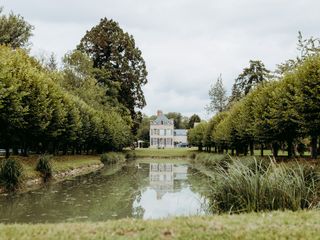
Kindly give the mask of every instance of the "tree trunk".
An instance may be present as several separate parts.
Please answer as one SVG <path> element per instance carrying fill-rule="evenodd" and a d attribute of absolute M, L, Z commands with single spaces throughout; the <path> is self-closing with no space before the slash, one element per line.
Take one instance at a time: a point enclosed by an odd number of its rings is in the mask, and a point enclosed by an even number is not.
<path fill-rule="evenodd" d="M 234 156 L 234 148 L 232 148 L 231 151 L 231 155 Z"/>
<path fill-rule="evenodd" d="M 312 159 L 317 159 L 317 153 L 318 155 L 317 150 L 317 143 L 318 137 L 316 136 L 312 136 L 311 139 L 311 155 Z"/>
<path fill-rule="evenodd" d="M 10 157 L 10 151 L 9 147 L 6 147 L 5 150 L 6 152 L 5 157 L 8 158 Z"/>
<path fill-rule="evenodd" d="M 287 140 L 287 143 L 288 147 L 287 145 L 288 150 L 287 148 L 288 154 L 288 158 L 292 158 L 293 154 L 293 150 L 292 152 L 293 148 L 293 141 L 294 140 L 291 139 Z"/>
<path fill-rule="evenodd" d="M 244 156 L 247 156 L 248 154 L 248 146 L 246 145 L 244 145 Z"/>
<path fill-rule="evenodd" d="M 252 141 L 250 141 L 250 155 L 253 156 L 254 156 L 254 142 Z"/>
<path fill-rule="evenodd" d="M 275 143 L 272 143 L 272 149 L 273 155 L 275 158 L 278 157 L 279 145 L 277 142 L 273 142 Z"/>
<path fill-rule="evenodd" d="M 13 147 L 13 151 L 12 149 L 13 155 L 18 155 L 19 154 L 18 149 L 17 147 Z"/>
<path fill-rule="evenodd" d="M 260 156 L 263 157 L 263 146 L 264 148 L 263 143 L 261 143 L 260 148 Z"/>

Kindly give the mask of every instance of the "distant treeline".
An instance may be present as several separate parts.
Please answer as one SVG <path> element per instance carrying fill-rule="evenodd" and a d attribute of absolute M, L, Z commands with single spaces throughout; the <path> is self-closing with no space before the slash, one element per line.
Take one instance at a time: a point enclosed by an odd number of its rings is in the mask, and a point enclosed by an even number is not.
<path fill-rule="evenodd" d="M 255 145 L 260 145 L 262 155 L 264 148 L 273 149 L 273 156 L 277 156 L 280 146 L 285 146 L 289 157 L 292 157 L 297 149 L 301 154 L 305 151 L 307 146 L 311 146 L 311 153 L 313 158 L 317 158 L 317 146 L 320 133 L 320 54 L 315 54 L 305 58 L 284 74 L 280 79 L 263 82 L 259 84 L 246 95 L 238 101 L 233 102 L 228 109 L 217 114 L 209 121 L 201 123 L 189 131 L 189 142 L 194 145 L 209 150 L 213 147 L 216 151 L 231 150 L 231 154 L 244 154 L 253 153 Z"/>

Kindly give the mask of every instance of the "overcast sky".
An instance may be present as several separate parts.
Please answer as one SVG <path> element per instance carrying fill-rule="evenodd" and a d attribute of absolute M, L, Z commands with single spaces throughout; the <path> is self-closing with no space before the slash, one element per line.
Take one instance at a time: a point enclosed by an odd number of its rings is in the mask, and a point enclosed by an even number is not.
<path fill-rule="evenodd" d="M 142 111 L 148 115 L 155 114 L 157 109 L 161 109 L 165 112 L 176 111 L 188 116 L 196 113 L 203 117 L 207 117 L 204 109 L 205 105 L 209 103 L 208 92 L 209 87 L 221 73 L 225 87 L 229 93 L 234 80 L 243 68 L 247 66 L 250 59 L 261 59 L 269 69 L 273 70 L 277 64 L 297 55 L 296 46 L 298 32 L 300 29 L 305 37 L 320 36 L 319 28 L 320 20 L 320 1 L 316 0 L 170 0 L 92 0 L 88 1 L 72 0 L 2 0 L 0 4 L 4 7 L 5 12 L 12 11 L 20 14 L 35 27 L 34 34 L 32 38 L 32 54 L 36 55 L 54 52 L 59 59 L 67 52 L 75 48 L 87 30 L 99 23 L 100 18 L 104 17 L 111 18 L 118 22 L 123 29 L 133 35 L 137 45 L 142 51 L 149 72 L 148 83 L 144 88 L 147 105 Z"/>

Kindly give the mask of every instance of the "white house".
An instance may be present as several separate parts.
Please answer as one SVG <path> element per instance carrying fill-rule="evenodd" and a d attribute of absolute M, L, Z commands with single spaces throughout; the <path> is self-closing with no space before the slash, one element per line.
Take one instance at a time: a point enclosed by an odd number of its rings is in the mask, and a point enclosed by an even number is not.
<path fill-rule="evenodd" d="M 157 113 L 157 118 L 153 121 L 150 122 L 150 148 L 172 148 L 176 146 L 180 146 L 182 144 L 187 145 L 187 130 L 183 129 L 174 129 L 174 121 L 173 119 L 169 119 L 164 115 L 162 111 L 158 110 Z"/>

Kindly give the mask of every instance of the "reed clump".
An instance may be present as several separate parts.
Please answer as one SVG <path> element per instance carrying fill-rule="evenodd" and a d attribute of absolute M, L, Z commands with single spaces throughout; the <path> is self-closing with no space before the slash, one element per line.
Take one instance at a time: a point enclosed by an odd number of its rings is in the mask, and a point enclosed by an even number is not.
<path fill-rule="evenodd" d="M 10 159 L 5 159 L 0 162 L 0 185 L 9 191 L 13 191 L 17 189 L 21 185 L 23 177 L 23 168 L 21 164 L 21 163 L 14 159 L 8 158 Z"/>
<path fill-rule="evenodd" d="M 290 164 L 282 163 L 277 165 L 271 158 L 269 161 L 252 158 L 247 160 L 239 159 L 231 159 L 231 162 L 227 162 L 225 167 L 217 167 L 214 171 L 214 183 L 212 186 L 212 198 L 211 206 L 214 211 L 219 212 L 233 212 L 231 213 L 273 210 L 284 210 L 286 209 L 294 211 L 302 209 L 306 209 L 316 207 L 319 203 L 318 195 L 319 193 L 319 170 L 315 167 L 308 164 L 295 162 Z"/>
<path fill-rule="evenodd" d="M 51 157 L 47 155 L 44 155 L 39 157 L 36 167 L 36 171 L 40 172 L 44 180 L 45 181 L 50 180 L 48 179 L 52 178 L 53 173 L 53 169 L 51 161 Z"/>

